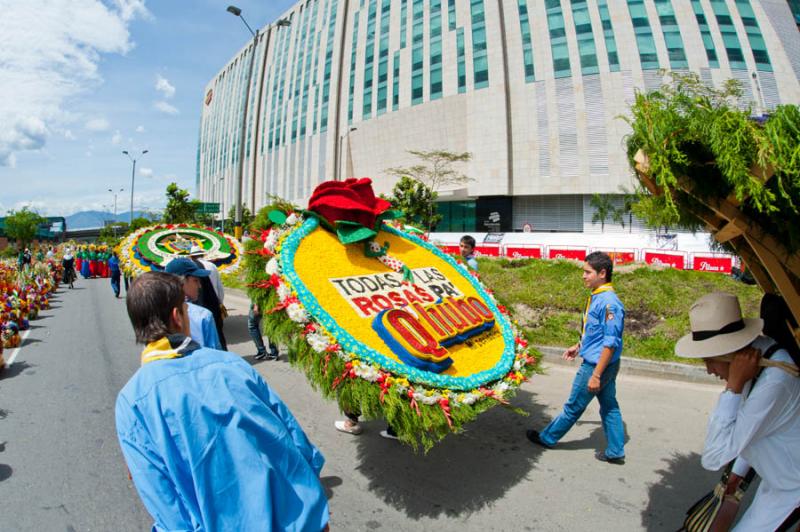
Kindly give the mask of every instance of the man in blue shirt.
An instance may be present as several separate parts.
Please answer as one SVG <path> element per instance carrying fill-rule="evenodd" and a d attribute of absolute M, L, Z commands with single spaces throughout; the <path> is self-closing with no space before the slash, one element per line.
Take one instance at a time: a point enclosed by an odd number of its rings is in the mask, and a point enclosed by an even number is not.
<path fill-rule="evenodd" d="M 572 360 L 579 354 L 584 360 L 576 375 L 570 396 L 561 413 L 542 431 L 528 430 L 527 436 L 533 443 L 549 448 L 554 446 L 569 430 L 579 418 L 595 396 L 599 401 L 602 424 L 607 442 L 607 449 L 594 454 L 598 460 L 620 465 L 624 463 L 624 427 L 619 406 L 617 402 L 615 381 L 619 368 L 619 363 L 623 346 L 622 337 L 624 326 L 624 307 L 614 291 L 611 281 L 614 263 L 606 253 L 594 252 L 587 256 L 583 268 L 584 285 L 592 291 L 585 308 L 580 341 L 566 350 L 562 357 L 567 360 Z"/>
<path fill-rule="evenodd" d="M 464 235 L 460 240 L 459 247 L 460 253 L 469 268 L 476 271 L 478 270 L 478 264 L 475 258 L 474 251 L 476 244 L 475 238 L 469 235 Z"/>
<path fill-rule="evenodd" d="M 119 298 L 120 290 L 120 282 L 121 276 L 120 263 L 118 258 L 116 252 L 112 252 L 111 256 L 108 261 L 109 270 L 112 289 L 115 295 L 115 298 Z"/>
<path fill-rule="evenodd" d="M 183 282 L 184 291 L 188 305 L 188 315 L 190 323 L 190 337 L 203 347 L 221 350 L 223 349 L 217 331 L 213 315 L 210 311 L 195 303 L 199 299 L 201 289 L 200 278 L 208 277 L 210 272 L 200 267 L 190 259 L 178 258 L 169 262 L 166 267 L 166 272 L 179 276 Z"/>
<path fill-rule="evenodd" d="M 181 530 L 226 531 L 272 530 L 319 531 L 328 529 L 329 509 L 319 477 L 325 458 L 309 440 L 289 410 L 252 367 L 235 354 L 200 347 L 189 336 L 189 323 L 182 284 L 177 277 L 161 272 L 146 272 L 133 282 L 125 304 L 138 342 L 147 345 L 141 355 L 142 365 L 118 395 L 116 406 L 116 428 L 122 451 L 142 502 L 155 520 L 153 531 Z"/>

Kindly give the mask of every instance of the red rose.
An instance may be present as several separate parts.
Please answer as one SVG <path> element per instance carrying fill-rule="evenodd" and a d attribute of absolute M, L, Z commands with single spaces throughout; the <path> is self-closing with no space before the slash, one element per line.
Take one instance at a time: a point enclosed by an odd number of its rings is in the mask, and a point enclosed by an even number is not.
<path fill-rule="evenodd" d="M 338 181 L 328 181 L 321 184 L 314 191 L 309 201 L 308 209 L 315 212 L 321 216 L 333 227 L 337 221 L 346 221 L 358 223 L 370 229 L 374 228 L 377 216 L 391 208 L 391 203 L 376 196 L 373 191 L 370 178 L 350 178 L 342 182 Z"/>

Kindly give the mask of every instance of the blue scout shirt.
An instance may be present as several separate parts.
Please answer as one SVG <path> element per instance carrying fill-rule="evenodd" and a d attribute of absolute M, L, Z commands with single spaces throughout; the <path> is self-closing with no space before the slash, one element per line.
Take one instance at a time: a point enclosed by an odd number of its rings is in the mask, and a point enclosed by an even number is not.
<path fill-rule="evenodd" d="M 109 269 L 111 274 L 115 276 L 120 274 L 120 265 L 119 260 L 116 256 L 112 256 L 108 259 L 108 263 Z"/>
<path fill-rule="evenodd" d="M 187 301 L 188 312 L 190 323 L 190 330 L 191 338 L 203 347 L 220 350 L 222 349 L 213 316 L 210 311 L 203 307 Z"/>
<path fill-rule="evenodd" d="M 614 348 L 614 354 L 609 364 L 617 362 L 620 358 L 623 347 L 622 337 L 624 326 L 624 307 L 610 283 L 603 285 L 592 292 L 584 316 L 583 330 L 579 353 L 584 360 L 592 364 L 597 364 L 604 347 Z"/>
<path fill-rule="evenodd" d="M 472 254 L 465 257 L 464 258 L 464 259 L 469 268 L 476 271 L 478 270 L 478 263 L 476 259 L 474 254 Z"/>
<path fill-rule="evenodd" d="M 195 349 L 180 358 L 156 359 L 142 366 L 120 392 L 116 404 L 116 424 L 119 441 L 134 483 L 145 506 L 154 519 L 153 531 L 234 531 L 265 530 L 322 531 L 329 519 L 328 501 L 318 478 L 325 458 L 308 439 L 289 410 L 252 367 L 235 354 L 198 347 L 192 342 Z"/>

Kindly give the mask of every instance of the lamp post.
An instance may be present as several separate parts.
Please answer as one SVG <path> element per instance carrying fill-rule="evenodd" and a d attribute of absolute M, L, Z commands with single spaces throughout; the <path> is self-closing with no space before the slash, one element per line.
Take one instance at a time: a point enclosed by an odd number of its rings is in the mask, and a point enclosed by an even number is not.
<path fill-rule="evenodd" d="M 225 219 L 224 200 L 225 196 L 224 183 L 224 176 L 219 177 L 219 187 L 218 187 L 220 194 L 220 219 L 221 217 L 220 224 L 220 231 L 224 233 L 224 223 Z"/>
<path fill-rule="evenodd" d="M 341 169 L 341 165 L 343 164 L 344 154 L 342 153 L 343 149 L 344 139 L 347 138 L 348 142 L 348 154 L 350 145 L 349 142 L 349 137 L 350 133 L 358 129 L 355 127 L 350 127 L 347 132 L 339 137 L 339 145 L 337 151 L 339 155 L 338 160 L 338 164 L 336 170 L 336 180 L 341 181 L 342 174 Z M 344 169 L 347 171 L 347 168 Z"/>
<path fill-rule="evenodd" d="M 247 119 L 249 104 L 251 84 L 255 58 L 259 35 L 259 30 L 253 31 L 242 15 L 241 9 L 232 5 L 228 5 L 226 11 L 241 19 L 244 24 L 253 37 L 253 46 L 250 58 L 250 64 L 247 72 L 245 97 L 240 128 L 239 157 L 239 163 L 237 169 L 236 178 L 234 184 L 235 208 L 234 235 L 236 239 L 241 240 L 242 234 L 242 183 L 243 177 Z M 291 23 L 288 20 L 282 19 L 277 22 L 277 26 L 287 26 Z M 258 126 L 256 123 L 254 130 L 258 131 Z M 252 156 L 255 158 L 255 149 Z"/>
<path fill-rule="evenodd" d="M 134 194 L 135 172 L 136 165 L 137 159 L 132 156 L 127 150 L 121 152 L 126 155 L 132 162 L 131 189 L 130 212 L 129 230 L 132 226 L 133 217 L 134 201 Z M 148 153 L 149 150 L 142 150 L 139 157 L 141 157 Z"/>
<path fill-rule="evenodd" d="M 120 188 L 118 192 L 111 188 L 107 191 L 112 193 L 114 197 L 113 209 L 114 219 L 112 225 L 112 229 L 115 239 L 116 237 L 116 223 L 118 222 L 117 217 L 117 194 L 124 191 L 124 188 Z"/>

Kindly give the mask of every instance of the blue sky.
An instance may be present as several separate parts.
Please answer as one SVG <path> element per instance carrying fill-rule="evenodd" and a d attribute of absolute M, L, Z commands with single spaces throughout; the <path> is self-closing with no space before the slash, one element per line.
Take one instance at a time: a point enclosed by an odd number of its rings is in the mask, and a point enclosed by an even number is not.
<path fill-rule="evenodd" d="M 111 188 L 118 190 L 117 211 L 128 212 L 130 203 L 131 162 L 121 150 L 138 153 L 147 148 L 149 153 L 138 159 L 134 208 L 160 209 L 165 205 L 164 190 L 171 180 L 194 193 L 198 126 L 205 85 L 251 37 L 241 20 L 225 11 L 230 2 L 236 4 L 253 29 L 278 19 L 297 0 L 0 0 L 0 125 L 0 215 L 27 204 L 44 215 L 67 215 L 84 210 L 113 210 Z"/>

